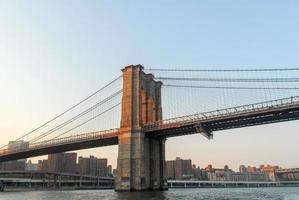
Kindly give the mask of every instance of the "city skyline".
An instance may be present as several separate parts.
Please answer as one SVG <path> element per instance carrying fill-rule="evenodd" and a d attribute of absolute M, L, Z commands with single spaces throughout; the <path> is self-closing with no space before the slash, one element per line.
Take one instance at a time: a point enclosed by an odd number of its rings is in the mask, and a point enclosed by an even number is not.
<path fill-rule="evenodd" d="M 0 100 L 0 143 L 3 145 L 31 130 L 72 105 L 110 81 L 110 77 L 117 77 L 120 73 L 120 69 L 129 64 L 141 63 L 148 67 L 170 66 L 184 66 L 197 69 L 218 67 L 222 68 L 247 67 L 284 67 L 298 65 L 298 42 L 296 38 L 299 33 L 298 23 L 297 2 L 292 2 L 293 6 L 278 3 L 272 6 L 270 1 L 258 4 L 243 5 L 238 2 L 231 7 L 221 2 L 216 6 L 204 2 L 186 4 L 166 2 L 159 6 L 155 3 L 124 3 L 112 4 L 107 2 L 87 3 L 83 7 L 76 1 L 70 7 L 67 2 L 41 3 L 34 1 L 30 4 L 14 1 L 0 1 L 0 88 L 2 92 Z M 235 169 L 241 164 L 258 166 L 264 163 L 275 164 L 289 168 L 298 166 L 299 160 L 297 155 L 299 135 L 295 132 L 299 127 L 297 121 L 224 131 L 215 133 L 213 140 L 208 140 L 199 134 L 177 138 L 168 139 L 166 143 L 166 160 L 177 157 L 190 158 L 199 165 L 213 163 L 220 168 L 226 164 Z M 117 146 L 78 151 L 79 155 L 87 156 L 91 153 L 98 157 L 109 157 L 114 168 L 116 168 Z M 183 16 L 185 12 L 192 13 L 192 16 Z M 277 14 L 282 10 L 287 11 L 282 15 Z M 52 9 L 58 10 L 52 17 Z M 151 30 L 160 30 L 156 34 Z M 218 26 L 212 26 L 216 21 Z M 255 15 L 249 14 L 254 11 Z"/>
<path fill-rule="evenodd" d="M 109 166 L 113 166 L 109 164 L 109 158 L 100 157 L 100 158 L 90 155 L 86 157 L 81 156 L 77 154 L 77 151 L 68 151 L 70 152 L 59 153 L 46 155 L 44 159 L 38 160 L 38 162 L 33 162 L 35 161 L 31 158 L 26 159 L 18 160 L 15 162 L 20 162 L 28 164 L 35 164 L 35 165 L 40 163 L 40 161 L 45 161 L 52 160 L 52 161 L 48 161 L 52 164 L 52 168 L 56 168 L 54 166 L 58 164 L 60 164 L 58 168 L 62 168 L 67 167 L 67 171 L 69 170 L 68 166 L 64 165 L 69 162 L 71 167 L 74 163 L 78 165 L 80 161 L 80 159 L 93 159 L 106 160 L 106 165 Z M 287 168 L 284 166 L 280 166 L 276 164 L 271 163 L 263 163 L 258 166 L 251 165 L 247 165 L 242 163 L 239 165 L 237 170 L 236 169 L 232 169 L 229 165 L 225 164 L 224 166 L 217 166 L 214 168 L 216 166 L 211 163 L 209 163 L 205 165 L 199 165 L 192 161 L 192 159 L 188 158 L 175 157 L 175 159 L 166 159 L 166 162 L 170 162 L 178 160 L 181 160 L 189 162 L 189 167 L 195 168 L 193 167 L 204 169 L 213 167 L 214 169 L 222 169 L 237 171 L 241 172 L 241 167 L 245 168 L 254 169 L 255 169 L 263 167 L 275 167 L 278 169 L 282 169 Z M 54 159 L 55 160 L 60 160 L 66 159 L 60 163 L 58 162 L 53 162 Z M 54 169 L 47 169 L 46 171 L 48 170 L 53 172 L 56 170 Z M 294 168 L 298 169 L 298 166 Z M 115 170 L 117 169 L 115 168 L 111 168 Z"/>

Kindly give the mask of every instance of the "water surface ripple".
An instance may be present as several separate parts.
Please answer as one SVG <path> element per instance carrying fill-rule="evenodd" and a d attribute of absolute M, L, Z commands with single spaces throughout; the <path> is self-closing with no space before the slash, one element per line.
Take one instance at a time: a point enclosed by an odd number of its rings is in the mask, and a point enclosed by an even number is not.
<path fill-rule="evenodd" d="M 115 192 L 112 190 L 88 190 L 66 191 L 43 191 L 21 192 L 8 192 L 0 193 L 0 200 L 73 200 L 117 200 L 139 200 L 143 199 L 154 200 L 173 200 L 171 199 L 180 200 L 299 200 L 299 187 L 293 187 L 291 188 L 219 188 L 197 189 L 170 189 L 169 191 L 149 192 Z"/>

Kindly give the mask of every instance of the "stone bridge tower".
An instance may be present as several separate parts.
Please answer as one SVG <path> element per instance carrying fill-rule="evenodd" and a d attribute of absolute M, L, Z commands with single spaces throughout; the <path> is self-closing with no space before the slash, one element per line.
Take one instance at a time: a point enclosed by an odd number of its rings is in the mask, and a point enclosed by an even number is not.
<path fill-rule="evenodd" d="M 115 189 L 119 191 L 124 190 L 158 190 L 167 189 L 165 159 L 165 139 L 150 138 L 142 130 L 142 126 L 147 123 L 156 121 L 162 119 L 161 94 L 161 89 L 162 83 L 154 80 L 154 76 L 151 74 L 147 74 L 143 71 L 143 67 L 141 65 L 131 66 L 126 67 L 122 70 L 123 74 L 123 86 L 122 109 L 119 139 L 119 145 L 117 167 L 117 175 L 115 185 Z"/>

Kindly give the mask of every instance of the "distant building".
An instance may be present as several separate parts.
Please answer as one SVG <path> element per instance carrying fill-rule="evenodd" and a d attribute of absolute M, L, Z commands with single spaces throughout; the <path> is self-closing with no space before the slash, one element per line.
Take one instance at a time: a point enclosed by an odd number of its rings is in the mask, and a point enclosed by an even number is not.
<path fill-rule="evenodd" d="M 229 166 L 227 165 L 224 166 L 224 171 L 230 171 Z"/>
<path fill-rule="evenodd" d="M 11 161 L 0 163 L 0 171 L 23 171 L 25 170 L 26 162 L 23 161 L 25 160 L 18 161 L 19 160 L 15 161 Z"/>
<path fill-rule="evenodd" d="M 278 179 L 276 174 L 276 170 L 280 169 L 279 168 L 278 166 L 274 166 L 266 165 L 268 166 L 264 166 L 258 170 L 261 170 L 259 171 L 266 173 L 268 176 L 271 182 L 272 181 L 277 181 Z"/>
<path fill-rule="evenodd" d="M 96 175 L 103 177 L 107 177 L 108 175 L 108 168 L 107 163 L 108 165 L 108 160 L 105 158 L 99 158 L 101 159 L 97 159 L 97 168 L 98 174 Z"/>
<path fill-rule="evenodd" d="M 230 167 L 227 165 L 225 165 L 223 169 L 221 168 L 213 168 L 211 164 L 210 164 L 203 170 L 207 173 L 208 173 L 219 171 L 217 172 L 221 171 L 222 172 L 223 171 L 232 172 L 232 170 L 228 168 Z"/>
<path fill-rule="evenodd" d="M 206 172 L 213 172 L 214 171 L 212 165 L 210 163 L 205 169 Z"/>
<path fill-rule="evenodd" d="M 258 172 L 254 172 L 248 173 L 250 172 L 244 173 L 237 172 L 235 173 L 231 173 L 230 176 L 229 180 L 231 181 L 235 181 L 250 182 L 262 182 L 269 181 L 269 179 L 266 173 Z"/>
<path fill-rule="evenodd" d="M 189 160 L 184 160 L 178 157 L 173 161 L 166 161 L 167 173 L 167 178 L 170 180 L 178 180 L 191 179 L 193 176 L 192 166 L 192 162 L 189 158 Z"/>
<path fill-rule="evenodd" d="M 229 179 L 229 177 L 228 173 L 223 170 L 219 171 L 207 172 L 207 174 L 208 180 L 213 181 L 225 181 Z"/>
<path fill-rule="evenodd" d="M 167 179 L 170 180 L 175 180 L 175 161 L 166 161 L 166 166 L 167 170 L 166 168 L 167 175 Z"/>
<path fill-rule="evenodd" d="M 213 172 L 208 172 L 208 179 L 211 181 L 225 181 L 244 182 L 262 182 L 269 181 L 269 179 L 266 173 L 257 172 L 251 173 L 246 172 L 244 173 L 239 172 L 223 171 L 217 171 Z"/>
<path fill-rule="evenodd" d="M 48 160 L 39 160 L 37 166 L 37 170 L 40 171 L 46 172 L 49 171 L 48 168 Z"/>
<path fill-rule="evenodd" d="M 107 174 L 110 178 L 111 177 L 113 176 L 112 171 L 112 167 L 113 166 L 109 165 L 107 167 Z"/>
<path fill-rule="evenodd" d="M 1 163 L 0 166 L 0 170 L 3 171 L 24 171 L 26 167 L 26 159 L 22 159 L 20 160 L 10 161 Z M 29 146 L 29 142 L 26 142 L 22 140 L 18 141 L 10 141 L 8 145 L 8 151 L 15 151 L 27 149 Z"/>
<path fill-rule="evenodd" d="M 25 149 L 29 148 L 29 142 L 26 142 L 22 140 L 18 140 L 20 141 L 9 141 L 8 147 L 8 151 L 12 151 L 25 150 Z"/>
<path fill-rule="evenodd" d="M 239 168 L 239 172 L 242 173 L 246 173 L 247 171 L 247 169 L 245 165 L 240 165 Z"/>
<path fill-rule="evenodd" d="M 72 173 L 76 173 L 77 169 L 76 163 L 77 159 L 77 153 L 57 153 L 59 154 L 54 154 L 48 155 L 48 170 L 51 172 L 55 172 Z"/>
<path fill-rule="evenodd" d="M 105 158 L 103 159 L 99 159 L 93 156 L 88 157 L 90 158 L 79 157 L 78 166 L 78 170 L 80 174 L 87 175 L 98 176 L 107 177 L 108 175 L 108 168 L 107 163 L 109 161 Z"/>
<path fill-rule="evenodd" d="M 205 170 L 204 169 L 200 169 L 199 165 L 197 168 L 196 165 L 193 165 L 192 168 L 193 173 L 193 177 L 192 180 L 208 180 L 207 174 Z"/>
<path fill-rule="evenodd" d="M 256 167 L 250 166 L 247 167 L 247 172 L 250 173 L 254 173 L 258 171 Z"/>
<path fill-rule="evenodd" d="M 25 171 L 37 171 L 37 164 L 33 164 L 30 159 L 26 164 L 25 167 Z"/>
<path fill-rule="evenodd" d="M 112 172 L 114 177 L 116 177 L 117 173 L 117 169 L 113 169 L 113 171 Z"/>
<path fill-rule="evenodd" d="M 90 158 L 79 157 L 78 162 L 78 172 L 83 175 L 87 175 L 91 174 L 90 165 L 91 161 L 90 163 Z"/>

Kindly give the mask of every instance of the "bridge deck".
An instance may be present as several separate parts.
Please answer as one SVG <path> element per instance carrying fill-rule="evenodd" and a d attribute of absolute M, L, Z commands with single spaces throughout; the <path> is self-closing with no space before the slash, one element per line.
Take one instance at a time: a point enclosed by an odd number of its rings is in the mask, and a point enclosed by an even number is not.
<path fill-rule="evenodd" d="M 103 131 L 80 134 L 68 137 L 61 138 L 30 144 L 28 148 L 24 149 L 20 149 L 10 150 L 6 149 L 0 151 L 0 162 L 1 162 L 26 158 L 56 153 L 77 150 L 91 148 L 103 146 L 114 145 L 118 144 L 118 137 L 119 129 L 112 129 Z"/>
<path fill-rule="evenodd" d="M 212 137 L 212 132 L 215 131 L 230 129 L 243 127 L 259 125 L 299 119 L 299 96 L 288 98 L 247 105 L 203 113 L 165 120 L 163 120 L 148 124 L 144 126 L 144 131 L 155 137 L 172 137 L 182 135 L 198 133 L 202 133 L 209 138 Z"/>
<path fill-rule="evenodd" d="M 212 132 L 222 130 L 273 123 L 299 119 L 299 96 L 293 97 L 260 103 L 242 106 L 209 112 L 192 115 L 160 121 L 154 123 L 148 124 L 143 127 L 143 131 L 150 137 L 160 137 L 164 138 L 197 133 L 201 133 L 209 138 L 212 138 Z M 0 150 L 0 162 L 20 159 L 56 153 L 90 148 L 103 146 L 114 145 L 118 144 L 118 139 L 119 129 L 113 129 L 102 131 L 82 134 L 30 144 L 28 148 L 24 149 L 10 150 Z"/>

